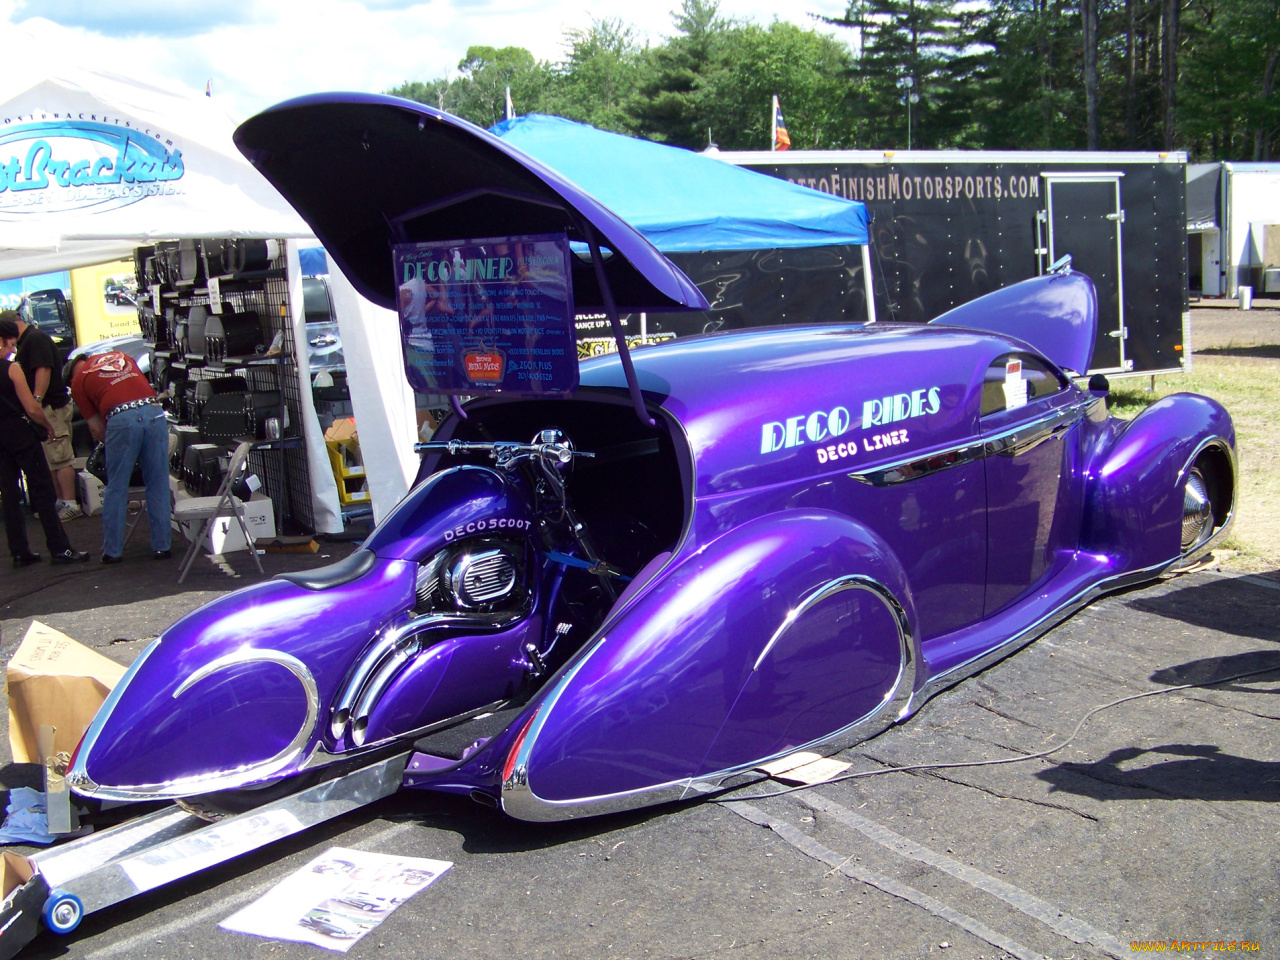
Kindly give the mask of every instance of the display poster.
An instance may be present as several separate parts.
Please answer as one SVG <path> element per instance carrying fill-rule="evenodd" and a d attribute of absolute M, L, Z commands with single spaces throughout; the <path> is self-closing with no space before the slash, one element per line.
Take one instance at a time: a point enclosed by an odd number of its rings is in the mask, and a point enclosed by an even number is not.
<path fill-rule="evenodd" d="M 568 239 L 563 233 L 474 240 L 402 244 L 393 246 L 394 269 L 399 293 L 399 314 L 406 372 L 411 387 L 418 393 L 475 395 L 492 391 L 545 396 L 569 396 L 579 384 Z"/>
<path fill-rule="evenodd" d="M 279 883 L 272 890 L 220 923 L 220 929 L 280 940 L 307 943 L 344 953 L 401 905 L 451 868 L 452 862 L 383 854 L 333 847 Z"/>

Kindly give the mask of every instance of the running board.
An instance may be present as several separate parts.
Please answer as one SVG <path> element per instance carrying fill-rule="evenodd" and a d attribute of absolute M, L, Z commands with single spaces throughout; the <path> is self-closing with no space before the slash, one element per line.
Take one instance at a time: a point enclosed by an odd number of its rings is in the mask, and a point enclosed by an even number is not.
<path fill-rule="evenodd" d="M 399 790 L 409 753 L 404 753 L 318 784 L 233 817 L 210 823 L 174 805 L 30 857 L 49 888 L 77 895 L 88 914 L 217 865 L 391 795 Z"/>

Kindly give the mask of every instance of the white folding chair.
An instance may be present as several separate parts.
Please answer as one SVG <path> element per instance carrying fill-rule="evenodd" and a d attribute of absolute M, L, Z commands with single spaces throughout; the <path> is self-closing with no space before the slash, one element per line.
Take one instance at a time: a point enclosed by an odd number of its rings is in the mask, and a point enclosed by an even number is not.
<path fill-rule="evenodd" d="M 231 488 L 245 465 L 251 446 L 250 441 L 241 441 L 231 455 L 227 470 L 216 496 L 190 498 L 178 501 L 174 506 L 173 517 L 180 525 L 202 521 L 198 530 L 192 538 L 180 568 L 179 583 L 183 582 L 199 550 L 201 542 L 218 518 L 233 518 L 239 526 L 249 552 L 260 574 L 264 573 L 247 521 L 244 503 L 231 493 Z"/>

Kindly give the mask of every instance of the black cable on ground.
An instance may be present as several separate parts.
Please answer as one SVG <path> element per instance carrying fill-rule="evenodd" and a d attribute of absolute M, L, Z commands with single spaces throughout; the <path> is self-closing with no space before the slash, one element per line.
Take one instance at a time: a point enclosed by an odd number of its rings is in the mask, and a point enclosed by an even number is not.
<path fill-rule="evenodd" d="M 1050 749 L 1027 755 L 980 761 L 926 763 L 850 773 L 811 784 L 802 784 L 777 790 L 771 793 L 746 796 L 723 796 L 707 802 L 722 803 L 767 799 L 830 784 L 889 774 L 922 770 L 966 768 L 1018 763 L 1050 756 L 1071 744 L 1088 721 L 1098 713 L 1130 701 L 1192 689 L 1202 688 L 1262 675 L 1280 672 L 1280 666 L 1232 675 L 1210 681 L 1168 687 L 1123 697 L 1092 709 L 1081 718 L 1071 735 L 1060 744 Z M 731 789 L 744 789 L 746 785 Z"/>

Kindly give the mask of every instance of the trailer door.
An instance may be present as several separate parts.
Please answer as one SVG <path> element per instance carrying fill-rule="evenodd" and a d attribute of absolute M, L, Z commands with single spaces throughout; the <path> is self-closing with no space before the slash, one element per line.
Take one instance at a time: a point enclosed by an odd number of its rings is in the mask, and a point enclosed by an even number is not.
<path fill-rule="evenodd" d="M 1082 173 L 1045 173 L 1048 232 L 1047 260 L 1040 261 L 1040 272 L 1064 255 L 1071 254 L 1073 269 L 1090 277 L 1097 290 L 1099 314 L 1097 338 L 1092 363 L 1092 371 L 1114 373 L 1132 369 L 1132 360 L 1126 360 L 1122 249 L 1122 228 L 1124 213 L 1121 203 L 1121 172 Z"/>

